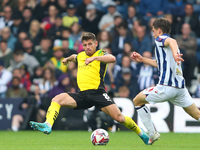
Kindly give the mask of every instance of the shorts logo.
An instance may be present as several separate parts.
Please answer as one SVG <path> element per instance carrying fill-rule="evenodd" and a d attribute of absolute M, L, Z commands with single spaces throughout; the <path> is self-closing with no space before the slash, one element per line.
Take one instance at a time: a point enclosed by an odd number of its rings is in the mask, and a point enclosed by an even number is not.
<path fill-rule="evenodd" d="M 103 93 L 103 95 L 107 101 L 111 101 L 110 97 L 106 94 L 108 93 Z"/>

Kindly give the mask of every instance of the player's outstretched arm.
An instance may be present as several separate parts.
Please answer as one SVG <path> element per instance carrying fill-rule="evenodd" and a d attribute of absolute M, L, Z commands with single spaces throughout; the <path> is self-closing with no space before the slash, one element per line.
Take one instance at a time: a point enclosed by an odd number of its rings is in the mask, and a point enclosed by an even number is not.
<path fill-rule="evenodd" d="M 173 56 L 175 61 L 178 65 L 185 60 L 182 58 L 182 55 L 184 54 L 179 54 L 177 50 L 178 50 L 178 45 L 176 40 L 171 38 L 167 38 L 165 41 L 164 45 L 166 46 L 170 46 L 170 47 L 172 51 Z"/>
<path fill-rule="evenodd" d="M 142 62 L 149 65 L 153 66 L 157 68 L 158 66 L 156 60 L 151 60 L 153 59 L 146 58 L 142 56 L 138 53 L 137 52 L 133 52 L 131 55 L 131 59 L 136 60 L 138 62 Z"/>
<path fill-rule="evenodd" d="M 78 55 L 74 54 L 68 57 L 63 59 L 62 62 L 64 65 L 68 65 L 69 62 L 72 61 L 76 62 L 76 58 L 77 56 Z"/>
<path fill-rule="evenodd" d="M 109 54 L 107 55 L 101 56 L 91 57 L 86 59 L 85 62 L 86 65 L 95 60 L 96 60 L 106 63 L 113 63 L 117 60 L 116 59 L 113 55 Z"/>

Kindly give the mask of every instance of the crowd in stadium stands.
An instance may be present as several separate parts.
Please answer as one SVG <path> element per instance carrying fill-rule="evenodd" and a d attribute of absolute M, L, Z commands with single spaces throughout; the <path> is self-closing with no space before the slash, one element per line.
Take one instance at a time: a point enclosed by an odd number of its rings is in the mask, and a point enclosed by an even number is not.
<path fill-rule="evenodd" d="M 97 49 L 103 49 L 112 54 L 116 57 L 116 63 L 108 66 L 107 73 L 105 77 L 105 86 L 107 91 L 114 93 L 114 96 L 120 96 L 119 92 L 128 87 L 128 91 L 126 95 L 131 99 L 139 92 L 147 87 L 155 85 L 158 81 L 157 69 L 147 65 L 135 62 L 130 59 L 130 53 L 135 51 L 148 58 L 154 58 L 154 39 L 152 35 L 151 27 L 154 20 L 159 17 L 166 17 L 170 22 L 172 27 L 170 36 L 176 39 L 185 60 L 182 64 L 184 77 L 185 77 L 187 87 L 192 87 L 194 83 L 193 80 L 198 78 L 196 71 L 200 68 L 200 0 L 102 0 L 2 0 L 0 3 L 0 99 L 22 97 L 25 99 L 21 107 L 27 109 L 29 96 L 33 98 L 39 106 L 40 116 L 46 116 L 42 111 L 47 109 L 50 102 L 45 99 L 49 99 L 62 92 L 78 92 L 76 80 L 77 68 L 77 64 L 73 62 L 66 66 L 62 65 L 62 59 L 73 54 L 77 54 L 83 50 L 80 39 L 82 32 L 91 32 L 95 34 L 99 43 Z M 190 91 L 191 95 L 195 97 L 200 97 L 200 85 Z M 15 122 L 23 121 L 19 116 L 15 116 Z M 36 120 L 40 121 L 41 117 Z"/>

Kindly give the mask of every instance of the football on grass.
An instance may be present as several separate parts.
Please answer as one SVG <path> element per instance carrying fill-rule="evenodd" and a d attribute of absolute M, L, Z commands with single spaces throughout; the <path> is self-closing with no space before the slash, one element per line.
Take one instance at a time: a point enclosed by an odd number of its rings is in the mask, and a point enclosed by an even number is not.
<path fill-rule="evenodd" d="M 91 137 L 91 141 L 93 144 L 94 145 L 106 145 L 109 141 L 109 135 L 107 131 L 103 129 L 96 129 L 96 130 L 92 132 Z"/>

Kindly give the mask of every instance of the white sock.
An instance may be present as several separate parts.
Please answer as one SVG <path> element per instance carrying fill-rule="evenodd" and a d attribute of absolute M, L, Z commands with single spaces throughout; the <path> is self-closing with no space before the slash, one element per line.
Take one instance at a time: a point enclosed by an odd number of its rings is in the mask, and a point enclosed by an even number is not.
<path fill-rule="evenodd" d="M 198 122 L 200 122 L 200 118 L 199 117 Z"/>
<path fill-rule="evenodd" d="M 141 106 L 136 106 L 137 111 L 139 116 L 140 116 L 141 120 L 142 121 L 144 125 L 147 129 L 149 132 L 149 136 L 154 135 L 155 129 L 153 124 L 151 120 L 151 117 L 149 109 L 144 105 L 143 106 L 139 107 Z"/>
<path fill-rule="evenodd" d="M 17 126 L 13 126 L 11 127 L 12 131 L 17 132 L 18 131 L 18 127 Z"/>

